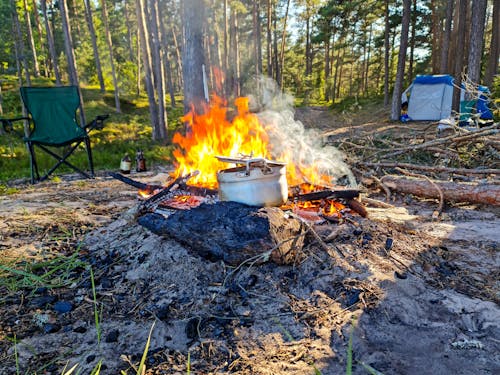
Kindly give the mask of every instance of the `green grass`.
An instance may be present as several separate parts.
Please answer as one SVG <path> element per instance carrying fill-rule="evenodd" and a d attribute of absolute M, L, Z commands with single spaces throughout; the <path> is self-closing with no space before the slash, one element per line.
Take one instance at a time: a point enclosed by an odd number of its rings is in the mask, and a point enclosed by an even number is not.
<path fill-rule="evenodd" d="M 168 129 L 169 136 L 166 145 L 152 140 L 152 129 L 150 122 L 147 98 L 143 96 L 139 97 L 125 96 L 121 98 L 122 113 L 116 113 L 114 106 L 114 96 L 109 93 L 102 94 L 97 87 L 84 87 L 82 91 L 86 118 L 88 122 L 100 114 L 109 114 L 110 118 L 105 121 L 104 129 L 91 132 L 91 139 L 95 170 L 117 170 L 121 159 L 127 152 L 133 160 L 138 149 L 143 150 L 148 166 L 156 164 L 164 165 L 170 163 L 172 150 L 171 138 L 175 131 L 182 128 L 180 118 L 183 114 L 182 99 L 174 109 L 167 103 Z M 0 181 L 7 181 L 20 178 L 30 178 L 29 154 L 20 136 L 12 133 L 0 134 Z M 2 94 L 4 114 L 0 117 L 6 118 L 21 116 L 21 103 L 18 91 L 17 83 L 7 80 L 2 83 Z M 36 155 L 41 174 L 54 165 L 55 159 L 39 150 Z M 88 168 L 86 151 L 82 145 L 70 159 L 77 166 L 84 169 Z M 55 175 L 74 172 L 66 166 L 61 166 L 56 170 Z M 16 129 L 22 133 L 22 122 L 17 122 Z M 48 85 L 48 82 L 41 80 L 37 85 Z M 5 189 L 0 189 L 0 194 L 5 194 Z"/>
<path fill-rule="evenodd" d="M 99 315 L 100 317 L 98 306 L 96 291 L 95 285 L 95 281 L 92 267 L 89 267 L 90 273 L 91 282 L 93 298 L 94 308 L 94 317 L 97 335 L 97 339 L 98 345 L 100 344 L 101 336 L 101 331 L 100 322 Z"/>

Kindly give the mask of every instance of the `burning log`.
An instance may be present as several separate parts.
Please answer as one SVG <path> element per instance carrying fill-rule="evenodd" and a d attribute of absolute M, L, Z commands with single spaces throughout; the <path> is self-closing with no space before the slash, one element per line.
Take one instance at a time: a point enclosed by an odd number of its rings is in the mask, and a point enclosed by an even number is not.
<path fill-rule="evenodd" d="M 334 199 L 338 198 L 350 200 L 355 198 L 359 196 L 359 190 L 353 189 L 327 189 L 329 190 L 324 190 L 308 193 L 302 194 L 298 194 L 293 197 L 300 201 L 309 201 L 325 199 Z"/>
<path fill-rule="evenodd" d="M 458 183 L 439 181 L 433 181 L 441 191 L 445 201 L 476 203 L 494 205 L 500 205 L 500 185 L 490 184 L 472 184 Z M 433 184 L 427 180 L 412 178 L 393 176 L 386 175 L 381 179 L 385 185 L 391 189 L 404 193 L 408 193 L 423 197 L 432 198 L 440 198 L 440 194 Z"/>
<path fill-rule="evenodd" d="M 110 176 L 126 184 L 134 187 L 140 190 L 145 191 L 151 194 L 156 190 L 160 190 L 164 188 L 163 186 L 157 185 L 151 185 L 140 182 L 127 177 L 119 173 L 111 172 L 109 172 L 109 176 Z"/>
<path fill-rule="evenodd" d="M 221 202 L 215 205 L 204 204 L 188 211 L 177 211 L 167 218 L 157 213 L 147 213 L 138 219 L 138 223 L 157 234 L 174 239 L 185 246 L 198 255 L 213 261 L 222 260 L 228 264 L 235 266 L 248 261 L 257 264 L 270 260 L 278 264 L 289 264 L 294 262 L 298 253 L 303 248 L 305 229 L 300 220 L 288 216 L 280 209 L 275 207 L 257 208 L 234 202 Z"/>

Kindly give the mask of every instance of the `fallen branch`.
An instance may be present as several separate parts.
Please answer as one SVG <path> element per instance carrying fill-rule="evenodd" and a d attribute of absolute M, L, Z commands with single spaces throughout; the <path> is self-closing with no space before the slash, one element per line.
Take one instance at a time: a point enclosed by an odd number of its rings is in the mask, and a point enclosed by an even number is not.
<path fill-rule="evenodd" d="M 500 205 L 500 185 L 490 184 L 470 184 L 439 181 L 433 181 L 439 188 L 443 195 L 444 201 L 459 202 L 465 202 L 495 205 Z M 433 185 L 429 181 L 415 178 L 410 178 L 386 175 L 381 180 L 386 186 L 393 190 L 403 193 L 407 193 L 422 197 L 433 198 L 440 199 L 440 194 Z"/>
<path fill-rule="evenodd" d="M 422 171 L 438 173 L 442 172 L 449 173 L 467 175 L 479 175 L 496 174 L 500 174 L 500 169 L 479 169 L 455 168 L 436 166 L 428 166 L 405 163 L 379 162 L 381 163 L 365 162 L 360 163 L 360 164 L 367 167 L 380 168 L 396 168 L 398 167 L 413 170 L 418 170 Z"/>
<path fill-rule="evenodd" d="M 157 190 L 163 189 L 165 187 L 158 185 L 152 185 L 143 183 L 136 180 L 134 180 L 123 175 L 119 173 L 111 172 L 109 172 L 108 175 L 126 184 L 134 187 L 140 190 L 146 191 L 150 194 Z"/>

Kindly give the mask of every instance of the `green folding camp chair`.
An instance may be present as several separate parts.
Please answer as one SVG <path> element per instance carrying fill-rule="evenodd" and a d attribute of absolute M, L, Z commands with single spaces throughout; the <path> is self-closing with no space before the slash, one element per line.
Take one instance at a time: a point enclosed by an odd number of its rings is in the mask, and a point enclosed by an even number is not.
<path fill-rule="evenodd" d="M 93 129 L 102 129 L 104 121 L 109 115 L 98 116 L 92 121 L 83 127 L 79 125 L 76 117 L 80 104 L 79 90 L 77 86 L 63 86 L 59 87 L 21 87 L 20 92 L 25 107 L 28 113 L 28 117 L 20 117 L 12 119 L 1 119 L 5 131 L 13 131 L 13 122 L 20 120 L 28 120 L 30 127 L 28 136 L 24 136 L 24 141 L 27 145 L 30 153 L 31 177 L 31 182 L 42 181 L 46 179 L 62 164 L 66 165 L 87 178 L 94 178 L 94 171 L 91 147 L 88 132 Z M 71 163 L 67 159 L 83 141 L 87 152 L 90 174 L 83 171 Z M 40 177 L 35 152 L 35 146 L 44 151 L 55 158 L 57 162 L 44 176 Z M 58 154 L 48 147 L 63 148 L 63 156 Z"/>

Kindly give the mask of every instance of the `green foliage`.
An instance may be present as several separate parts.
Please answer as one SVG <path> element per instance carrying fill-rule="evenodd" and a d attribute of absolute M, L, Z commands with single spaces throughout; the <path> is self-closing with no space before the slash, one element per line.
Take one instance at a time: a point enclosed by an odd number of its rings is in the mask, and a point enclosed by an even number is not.
<path fill-rule="evenodd" d="M 88 121 L 100 114 L 111 114 L 110 118 L 106 121 L 104 129 L 100 131 L 92 131 L 91 138 L 95 170 L 115 170 L 119 168 L 120 160 L 125 154 L 129 154 L 133 159 L 138 149 L 143 150 L 148 167 L 157 164 L 164 165 L 171 162 L 173 146 L 170 142 L 172 136 L 175 131 L 182 129 L 181 117 L 183 113 L 183 107 L 167 107 L 168 117 L 169 139 L 166 146 L 158 142 L 152 141 L 152 132 L 146 98 L 142 96 L 138 98 L 124 95 L 121 99 L 123 113 L 114 113 L 114 96 L 108 93 L 102 94 L 97 87 L 90 86 L 82 89 L 85 112 Z M 6 181 L 18 178 L 28 178 L 30 174 L 29 155 L 20 135 L 8 134 L 0 136 L 0 181 Z M 4 109 L 7 117 L 20 116 L 20 100 L 17 88 L 13 85 L 9 85 L 10 90 L 4 92 Z M 87 168 L 87 155 L 83 146 L 75 151 L 71 158 L 75 165 Z M 54 163 L 53 157 L 38 151 L 37 156 L 40 172 L 48 170 Z M 61 166 L 56 173 L 64 174 L 73 171 L 65 166 Z M 0 194 L 14 193 L 4 188 L 0 188 Z M 22 123 L 18 122 L 16 129 L 22 133 Z"/>

